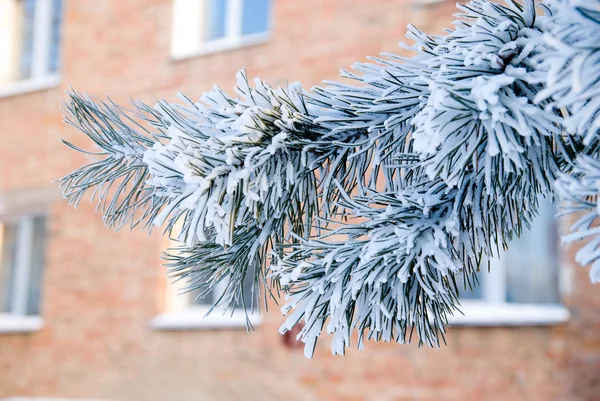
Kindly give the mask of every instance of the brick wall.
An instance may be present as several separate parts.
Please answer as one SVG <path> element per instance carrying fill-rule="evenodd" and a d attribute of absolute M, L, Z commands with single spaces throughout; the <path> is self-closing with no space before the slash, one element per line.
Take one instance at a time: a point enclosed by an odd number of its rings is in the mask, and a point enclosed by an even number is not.
<path fill-rule="evenodd" d="M 573 293 L 568 300 L 574 314 L 570 324 L 546 328 L 454 328 L 448 336 L 448 346 L 438 349 L 419 349 L 413 346 L 368 343 L 365 352 L 350 351 L 346 357 L 331 357 L 327 338 L 320 343 L 314 359 L 306 361 L 300 350 L 285 348 L 277 329 L 282 319 L 276 307 L 266 317 L 265 323 L 253 334 L 233 330 L 170 332 L 152 331 L 148 321 L 163 310 L 165 282 L 159 260 L 161 239 L 157 234 L 108 232 L 89 204 L 74 210 L 62 202 L 52 202 L 43 299 L 44 329 L 32 334 L 0 334 L 0 397 L 19 396 L 68 397 L 140 401 L 163 400 L 472 400 L 600 400 L 600 301 L 598 289 L 591 286 L 583 269 L 575 272 Z M 409 21 L 424 29 L 438 32 L 451 21 L 455 3 L 447 1 L 421 8 L 399 0 L 344 1 L 340 0 L 275 0 L 273 38 L 266 44 L 174 62 L 169 58 L 170 0 L 67 0 L 65 14 L 62 87 L 0 99 L 0 191 L 9 192 L 52 187 L 51 181 L 81 165 L 86 160 L 58 143 L 59 136 L 81 146 L 90 145 L 81 134 L 62 125 L 58 99 L 69 86 L 101 96 L 108 93 L 117 102 L 125 102 L 129 96 L 150 102 L 155 97 L 173 100 L 178 89 L 195 98 L 216 83 L 230 91 L 236 71 L 241 67 L 275 85 L 298 79 L 308 86 L 336 77 L 339 69 L 382 51 L 395 51 Z"/>

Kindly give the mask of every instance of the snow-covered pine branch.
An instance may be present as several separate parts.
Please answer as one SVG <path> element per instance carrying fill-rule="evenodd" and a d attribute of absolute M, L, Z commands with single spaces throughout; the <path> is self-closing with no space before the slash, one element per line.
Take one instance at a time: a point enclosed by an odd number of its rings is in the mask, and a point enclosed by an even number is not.
<path fill-rule="evenodd" d="M 356 80 L 358 85 L 328 82 L 306 93 L 296 84 L 276 90 L 259 80 L 251 87 L 244 72 L 238 73 L 237 99 L 216 88 L 195 103 L 182 96 L 183 105 L 160 102 L 154 109 L 136 102 L 136 118 L 127 120 L 125 109 L 70 92 L 66 107 L 71 122 L 102 148 L 99 159 L 63 179 L 66 196 L 77 202 L 86 190 L 98 191 L 106 224 L 119 227 L 126 223 L 164 226 L 182 245 L 165 256 L 170 276 L 188 282 L 188 289 L 208 291 L 219 282 L 227 288 L 218 303 L 231 306 L 241 300 L 242 283 L 247 275 L 254 277 L 253 297 L 257 300 L 261 281 L 286 295 L 284 332 L 301 321 L 305 324 L 298 337 L 306 343 L 305 354 L 310 357 L 323 330 L 333 336 L 332 352 L 342 354 L 351 343 L 352 333 L 358 332 L 360 348 L 366 338 L 405 343 L 415 330 L 421 343 L 437 346 L 444 335 L 448 315 L 459 312 L 459 289 L 475 286 L 477 272 L 529 224 L 542 197 L 554 198 L 554 181 L 560 176 L 559 192 L 579 205 L 574 209 L 595 205 L 598 142 L 587 137 L 596 119 L 593 72 L 583 86 L 565 87 L 562 75 L 587 65 L 563 60 L 563 68 L 548 59 L 563 57 L 556 43 L 574 43 L 573 33 L 553 26 L 563 13 L 576 12 L 595 21 L 596 8 L 574 11 L 571 3 L 541 4 L 528 0 L 523 4 L 510 0 L 503 5 L 483 0 L 474 0 L 463 6 L 454 27 L 443 36 L 430 36 L 411 26 L 407 37 L 413 41 L 411 58 L 388 54 L 354 66 L 356 72 L 342 71 L 342 76 Z M 580 127 L 564 115 L 586 114 L 589 121 Z M 596 259 L 598 241 L 590 242 L 593 252 L 580 260 L 585 263 Z M 580 224 L 586 234 L 596 234 L 586 226 L 596 215 Z M 137 124 L 145 119 L 149 129 Z"/>
<path fill-rule="evenodd" d="M 357 223 L 347 224 L 302 243 L 275 266 L 291 296 L 285 311 L 295 308 L 281 330 L 289 330 L 301 317 L 306 323 L 299 337 L 306 341 L 308 357 L 323 328 L 334 336 L 333 353 L 343 353 L 350 342 L 352 332 L 357 331 L 361 345 L 364 337 L 387 341 L 406 342 L 407 331 L 416 330 L 420 341 L 437 346 L 449 314 L 456 312 L 459 287 L 470 286 L 482 262 L 494 256 L 536 216 L 540 197 L 552 197 L 552 184 L 561 168 L 575 155 L 571 142 L 563 137 L 557 111 L 532 101 L 543 85 L 529 82 L 529 75 L 537 65 L 531 60 L 545 51 L 532 2 L 525 6 L 510 2 L 507 7 L 476 0 L 465 6 L 455 29 L 443 37 L 430 37 L 413 28 L 410 33 L 417 56 L 407 60 L 393 56 L 356 66 L 361 75 L 350 75 L 365 85 L 356 87 L 332 84 L 307 95 L 309 100 L 348 113 L 347 122 L 339 116 L 318 118 L 318 123 L 334 132 L 349 132 L 366 128 L 369 141 L 354 141 L 349 163 L 359 176 L 371 179 L 357 190 L 343 182 L 336 185 L 345 199 L 339 203 L 345 215 L 357 217 Z"/>
<path fill-rule="evenodd" d="M 128 126 L 119 117 L 124 109 L 110 103 L 96 101 L 72 91 L 65 107 L 71 116 L 70 121 L 95 141 L 104 151 L 93 156 L 101 158 L 62 179 L 66 196 L 78 200 L 85 190 L 99 191 L 102 197 L 98 200 L 108 226 L 118 219 L 120 226 L 130 221 L 134 225 L 143 221 L 149 229 L 153 225 L 161 226 L 183 244 L 167 257 L 171 277 L 188 279 L 190 289 L 208 290 L 218 282 L 224 282 L 228 290 L 219 303 L 231 307 L 242 299 L 242 283 L 247 274 L 254 275 L 254 290 L 258 296 L 259 285 L 271 248 L 287 239 L 291 230 L 298 236 L 306 235 L 312 224 L 312 217 L 318 214 L 317 181 L 314 171 L 319 159 L 305 152 L 303 143 L 311 141 L 316 135 L 298 84 L 275 90 L 257 80 L 255 87 L 251 87 L 243 71 L 238 74 L 238 99 L 230 97 L 218 88 L 206 93 L 198 104 L 182 96 L 184 105 L 160 103 L 153 109 L 136 102 L 136 119 L 130 119 Z M 148 121 L 154 132 L 147 132 L 136 124 L 140 119 Z M 141 216 L 133 218 L 138 208 L 143 208 Z M 110 191 L 111 184 L 118 186 L 118 192 Z M 130 143 L 132 149 L 124 152 L 123 147 Z M 134 174 L 137 180 L 129 179 Z"/>
<path fill-rule="evenodd" d="M 95 161 L 85 165 L 61 179 L 61 185 L 64 189 L 63 197 L 76 206 L 87 191 L 93 190 L 92 200 L 97 201 L 98 209 L 102 211 L 104 224 L 108 227 L 119 228 L 128 223 L 133 227 L 145 220 L 150 221 L 152 217 L 165 203 L 166 199 L 155 195 L 153 189 L 146 183 L 150 177 L 147 166 L 142 162 L 145 152 L 163 135 L 159 130 L 152 134 L 144 127 L 131 118 L 130 111 L 109 101 L 96 101 L 89 96 L 71 92 L 67 92 L 69 99 L 64 104 L 64 109 L 67 114 L 65 118 L 66 123 L 79 129 L 96 144 L 97 151 L 85 151 L 68 142 L 63 141 L 66 145 L 91 157 Z"/>
<path fill-rule="evenodd" d="M 598 135 L 600 126 L 600 1 L 563 0 L 549 2 L 554 9 L 554 15 L 544 21 L 544 41 L 550 49 L 539 60 L 539 69 L 545 88 L 536 98 L 537 103 L 551 99 L 554 106 L 563 108 L 566 117 L 562 123 L 569 134 L 583 139 L 583 147 L 580 151 L 572 170 L 561 174 L 556 186 L 557 194 L 566 202 L 563 206 L 563 214 L 578 213 L 582 215 L 572 227 L 573 233 L 563 238 L 567 242 L 589 237 L 589 242 L 578 251 L 575 259 L 583 265 L 591 264 L 590 277 L 593 282 L 600 282 L 600 230 L 597 226 L 600 207 L 598 196 L 600 192 L 600 139 Z"/>

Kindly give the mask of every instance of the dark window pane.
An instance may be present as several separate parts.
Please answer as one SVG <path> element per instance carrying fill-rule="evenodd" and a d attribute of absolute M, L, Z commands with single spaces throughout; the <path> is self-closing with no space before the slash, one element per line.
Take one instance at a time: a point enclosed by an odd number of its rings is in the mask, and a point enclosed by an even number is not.
<path fill-rule="evenodd" d="M 62 14 L 63 4 L 63 0 L 52 0 L 50 35 L 50 40 L 48 66 L 48 73 L 54 73 L 58 72 L 60 63 L 61 35 Z"/>
<path fill-rule="evenodd" d="M 523 231 L 521 238 L 509 243 L 509 251 L 502 257 L 502 263 L 506 266 L 507 278 L 507 302 L 518 303 L 560 303 L 558 277 L 559 269 L 558 236 L 556 219 L 554 217 L 556 208 L 548 201 L 540 201 L 540 214 L 532 223 L 531 230 Z"/>
<path fill-rule="evenodd" d="M 31 253 L 31 262 L 29 276 L 28 297 L 26 314 L 30 315 L 39 315 L 40 313 L 41 294 L 44 262 L 45 258 L 46 232 L 46 221 L 44 217 L 36 217 L 33 221 L 33 233 Z"/>
<path fill-rule="evenodd" d="M 244 302 L 238 302 L 237 306 L 241 307 L 245 307 L 249 312 L 254 305 L 255 309 L 257 306 L 256 297 L 252 290 L 253 290 L 254 276 L 254 271 L 251 275 L 249 271 L 244 280 L 242 296 Z"/>
<path fill-rule="evenodd" d="M 35 6 L 36 0 L 22 0 L 23 13 L 21 33 L 22 33 L 20 64 L 20 78 L 25 79 L 30 78 L 32 73 L 33 53 L 33 42 L 35 10 Z"/>
<path fill-rule="evenodd" d="M 206 15 L 205 26 L 205 40 L 208 41 L 217 39 L 225 36 L 226 5 L 227 1 L 223 0 L 206 0 L 206 7 L 205 11 Z"/>
<path fill-rule="evenodd" d="M 4 225 L 0 226 L 2 230 L 1 237 L 1 247 L 0 282 L 0 312 L 11 312 L 13 307 L 14 290 L 15 264 L 17 229 L 17 224 L 5 223 Z"/>
<path fill-rule="evenodd" d="M 213 299 L 214 291 L 209 292 L 205 297 L 200 297 L 200 292 L 201 291 L 198 290 L 190 292 L 190 299 L 191 305 L 200 306 L 212 306 L 213 302 Z"/>
<path fill-rule="evenodd" d="M 487 274 L 487 270 L 484 272 L 477 272 L 477 281 L 470 277 L 466 278 L 466 276 L 462 274 L 458 274 L 456 277 L 456 283 L 458 287 L 459 291 L 460 300 L 480 300 L 483 298 L 482 293 L 482 289 L 481 285 L 484 278 L 483 275 Z"/>
<path fill-rule="evenodd" d="M 270 18 L 271 6 L 271 0 L 243 0 L 242 25 L 242 34 L 247 35 L 267 32 Z"/>
<path fill-rule="evenodd" d="M 254 303 L 255 308 L 256 306 L 255 297 L 252 292 L 253 276 L 252 274 L 247 274 L 244 280 L 242 296 L 243 296 L 243 304 L 241 301 L 237 302 L 236 307 L 241 307 L 245 306 L 249 310 Z M 192 305 L 212 306 L 214 302 L 218 301 L 220 294 L 217 294 L 214 289 L 203 298 L 199 298 L 200 291 L 194 291 L 190 293 L 190 301 Z"/>

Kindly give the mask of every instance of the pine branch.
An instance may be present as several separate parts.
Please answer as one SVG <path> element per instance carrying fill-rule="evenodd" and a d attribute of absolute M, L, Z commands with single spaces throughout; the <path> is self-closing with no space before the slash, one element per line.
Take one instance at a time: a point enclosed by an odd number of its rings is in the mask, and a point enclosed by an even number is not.
<path fill-rule="evenodd" d="M 95 144 L 99 152 L 85 151 L 68 142 L 63 141 L 68 147 L 91 156 L 95 161 L 78 169 L 59 180 L 65 196 L 69 203 L 77 206 L 86 192 L 92 191 L 92 201 L 96 201 L 107 227 L 119 228 L 128 223 L 133 227 L 144 221 L 149 222 L 164 203 L 164 197 L 157 197 L 153 188 L 145 184 L 149 176 L 147 165 L 143 161 L 143 154 L 155 143 L 156 138 L 129 116 L 130 111 L 109 101 L 97 101 L 88 96 L 70 90 L 68 99 L 64 104 L 64 109 L 67 114 L 65 122 L 86 134 Z"/>
<path fill-rule="evenodd" d="M 573 165 L 564 171 L 556 184 L 556 192 L 564 202 L 561 212 L 562 216 L 574 213 L 581 215 L 571 228 L 572 233 L 562 238 L 566 242 L 585 239 L 589 241 L 577 252 L 576 259 L 582 265 L 591 265 L 590 275 L 592 282 L 600 282 L 600 233 L 596 227 L 598 215 L 599 175 L 600 141 L 598 136 L 600 125 L 600 99 L 598 95 L 598 85 L 600 81 L 600 14 L 596 3 L 573 0 L 548 2 L 553 7 L 552 16 L 544 21 L 545 36 L 543 40 L 548 49 L 544 56 L 537 59 L 538 65 L 537 80 L 544 85 L 544 89 L 538 93 L 535 99 L 538 103 L 551 101 L 554 107 L 562 109 L 566 117 L 562 125 L 568 133 L 583 144 L 578 147 L 579 154 Z"/>
<path fill-rule="evenodd" d="M 219 282 L 227 289 L 215 305 L 232 308 L 244 299 L 242 282 L 252 277 L 254 301 L 243 308 L 254 309 L 260 292 L 287 293 L 289 302 L 283 311 L 290 314 L 280 331 L 288 331 L 301 319 L 305 325 L 298 337 L 306 343 L 305 354 L 310 357 L 323 330 L 333 336 L 332 352 L 343 354 L 356 330 L 361 349 L 365 339 L 409 343 L 415 330 L 420 343 L 438 347 L 443 342 L 449 315 L 459 311 L 459 286 L 472 287 L 477 281 L 476 273 L 525 229 L 537 214 L 539 199 L 555 197 L 555 181 L 559 176 L 558 193 L 572 203 L 568 211 L 591 211 L 575 226 L 577 238 L 595 235 L 599 143 L 597 139 L 598 113 L 595 84 L 600 79 L 596 59 L 598 12 L 580 1 L 554 2 L 549 6 L 528 0 L 523 4 L 510 0 L 503 5 L 483 0 L 474 0 L 463 6 L 453 29 L 443 36 L 430 36 L 411 26 L 407 36 L 415 45 L 403 45 L 415 54 L 409 58 L 386 54 L 355 65 L 353 72 L 342 70 L 342 77 L 353 79 L 357 85 L 328 82 L 305 93 L 297 83 L 277 90 L 257 79 L 252 87 L 243 71 L 239 72 L 235 98 L 215 87 L 196 103 L 181 94 L 182 104 L 158 103 L 154 108 L 134 102 L 133 118 L 121 107 L 72 93 L 66 107 L 69 122 L 89 137 L 101 151 L 89 154 L 99 159 L 62 179 L 66 197 L 75 205 L 87 191 L 95 191 L 106 225 L 118 228 L 126 223 L 163 226 L 181 245 L 165 256 L 170 277 L 187 282 L 187 289 L 207 293 Z M 597 280 L 600 243 L 594 236 L 579 260 L 583 263 L 595 262 L 592 273 Z M 570 17 L 585 35 L 571 30 Z"/>

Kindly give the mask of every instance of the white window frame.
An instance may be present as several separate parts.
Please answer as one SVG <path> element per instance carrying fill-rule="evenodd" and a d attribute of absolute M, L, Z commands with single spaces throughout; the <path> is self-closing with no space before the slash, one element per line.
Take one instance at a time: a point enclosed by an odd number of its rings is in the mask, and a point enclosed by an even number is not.
<path fill-rule="evenodd" d="M 4 84 L 0 87 L 0 98 L 51 88 L 59 85 L 61 80 L 59 72 L 53 73 L 48 72 L 50 47 L 51 43 L 49 33 L 51 28 L 52 10 L 52 2 L 49 0 L 36 0 L 33 28 L 32 55 L 32 67 L 31 77 L 26 79 L 11 82 Z M 0 37 L 0 50 L 2 54 L 11 54 L 10 48 L 16 39 L 7 32 L 8 37 Z M 2 18 L 11 19 L 16 17 L 10 13 L 10 2 L 21 0 L 0 0 L 0 14 L 4 13 L 4 17 L 0 16 L 0 23 L 3 22 Z M 5 62 L 10 63 L 15 62 L 6 56 Z M 9 67 L 0 65 L 0 69 Z M 60 29 L 63 30 L 62 23 Z"/>
<path fill-rule="evenodd" d="M 177 3 L 193 1 L 199 4 L 204 0 L 173 0 L 172 32 L 171 39 L 171 52 L 173 60 L 178 60 L 255 45 L 263 43 L 269 40 L 271 36 L 272 26 L 272 9 L 268 20 L 266 32 L 252 34 L 242 35 L 243 4 L 243 0 L 224 0 L 226 3 L 225 37 L 203 42 L 199 38 L 186 34 L 185 26 L 180 26 L 186 23 L 199 24 L 200 28 L 204 22 L 200 20 L 201 14 L 197 12 L 194 20 L 190 19 L 184 22 L 179 20 L 180 16 L 177 11 Z M 273 1 L 270 6 L 273 7 Z"/>
<path fill-rule="evenodd" d="M 5 216 L 0 218 L 2 222 L 18 223 L 17 228 L 17 232 L 15 256 L 15 275 L 11 279 L 10 285 L 13 286 L 12 299 L 13 309 L 8 312 L 0 312 L 0 333 L 29 332 L 40 330 L 43 326 L 43 319 L 38 315 L 26 315 L 29 294 L 28 289 L 29 285 L 32 250 L 32 244 L 34 224 L 34 218 L 41 217 L 47 218 L 46 214 L 41 211 L 31 212 L 9 217 Z M 0 247 L 2 239 L 0 235 Z M 0 283 L 3 287 L 6 283 Z"/>

